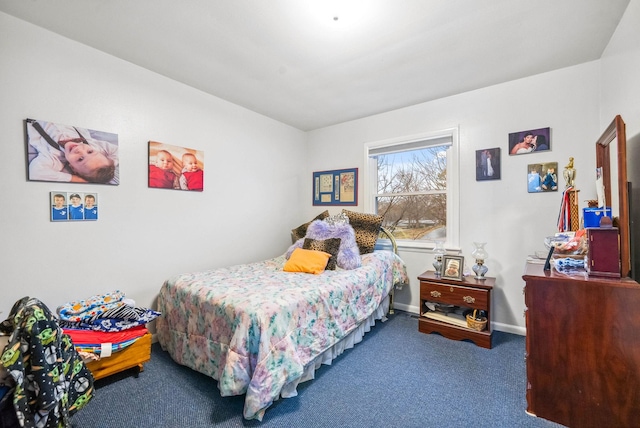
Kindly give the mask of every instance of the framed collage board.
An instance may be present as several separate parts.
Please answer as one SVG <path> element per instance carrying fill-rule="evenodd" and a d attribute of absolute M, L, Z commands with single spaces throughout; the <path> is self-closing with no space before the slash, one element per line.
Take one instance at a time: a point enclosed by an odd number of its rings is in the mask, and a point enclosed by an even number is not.
<path fill-rule="evenodd" d="M 349 205 L 353 206 L 357 205 L 357 190 L 358 168 L 322 171 L 313 173 L 313 205 Z"/>

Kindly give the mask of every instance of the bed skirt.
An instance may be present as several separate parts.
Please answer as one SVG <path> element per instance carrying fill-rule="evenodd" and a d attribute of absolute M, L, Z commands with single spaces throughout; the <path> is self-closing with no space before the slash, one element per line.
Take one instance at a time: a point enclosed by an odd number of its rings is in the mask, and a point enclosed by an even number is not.
<path fill-rule="evenodd" d="M 283 398 L 289 398 L 297 396 L 297 387 L 300 383 L 315 379 L 315 371 L 320 368 L 322 364 L 331 365 L 333 360 L 340 356 L 344 351 L 352 348 L 357 344 L 361 342 L 365 334 L 369 332 L 376 322 L 376 320 L 387 321 L 386 315 L 388 312 L 390 301 L 389 295 L 387 295 L 372 315 L 371 315 L 363 321 L 346 336 L 336 344 L 332 346 L 315 358 L 305 366 L 304 371 L 301 377 L 283 386 L 280 396 Z"/>

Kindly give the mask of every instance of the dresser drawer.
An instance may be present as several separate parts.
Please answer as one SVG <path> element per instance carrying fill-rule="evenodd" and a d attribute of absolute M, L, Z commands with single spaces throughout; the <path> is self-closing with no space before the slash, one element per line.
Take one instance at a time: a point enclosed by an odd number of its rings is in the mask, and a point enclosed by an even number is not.
<path fill-rule="evenodd" d="M 140 373 L 143 369 L 143 364 L 150 361 L 151 355 L 152 336 L 151 333 L 147 333 L 139 338 L 132 344 L 121 350 L 114 353 L 110 356 L 93 361 L 87 362 L 86 366 L 92 373 L 94 380 L 98 380 L 131 368 L 137 367 Z"/>
<path fill-rule="evenodd" d="M 467 286 L 458 286 L 446 284 L 442 284 L 420 281 L 420 299 L 425 300 L 468 307 L 484 309 L 488 307 L 488 298 L 489 292 L 485 289 L 474 288 Z"/>

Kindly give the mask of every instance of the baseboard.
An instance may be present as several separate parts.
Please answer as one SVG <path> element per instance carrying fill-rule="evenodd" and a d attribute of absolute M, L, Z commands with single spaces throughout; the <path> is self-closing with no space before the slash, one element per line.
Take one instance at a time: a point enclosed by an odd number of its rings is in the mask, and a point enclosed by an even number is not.
<path fill-rule="evenodd" d="M 419 314 L 418 306 L 408 305 L 401 303 L 394 302 L 393 305 L 394 309 L 396 309 L 415 314 Z"/>
<path fill-rule="evenodd" d="M 492 322 L 492 328 L 495 330 L 518 335 L 525 336 L 526 336 L 526 328 L 521 326 L 511 325 L 502 323 Z"/>
<path fill-rule="evenodd" d="M 513 325 L 506 324 L 497 322 L 492 322 L 491 325 L 493 330 L 514 334 L 524 336 L 526 335 L 526 328 L 521 326 Z M 394 308 L 403 311 L 417 315 L 419 315 L 419 309 L 417 306 L 394 302 Z"/>

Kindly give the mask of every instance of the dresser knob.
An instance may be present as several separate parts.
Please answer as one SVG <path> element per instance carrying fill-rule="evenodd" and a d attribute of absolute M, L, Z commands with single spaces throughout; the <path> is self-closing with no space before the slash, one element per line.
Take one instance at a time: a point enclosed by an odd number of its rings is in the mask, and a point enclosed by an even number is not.
<path fill-rule="evenodd" d="M 475 303 L 475 298 L 471 296 L 464 296 L 463 299 L 465 302 L 470 304 Z"/>
<path fill-rule="evenodd" d="M 432 297 L 436 297 L 437 298 L 441 297 L 441 293 L 437 291 L 433 290 L 435 291 L 431 291 L 430 294 Z"/>

